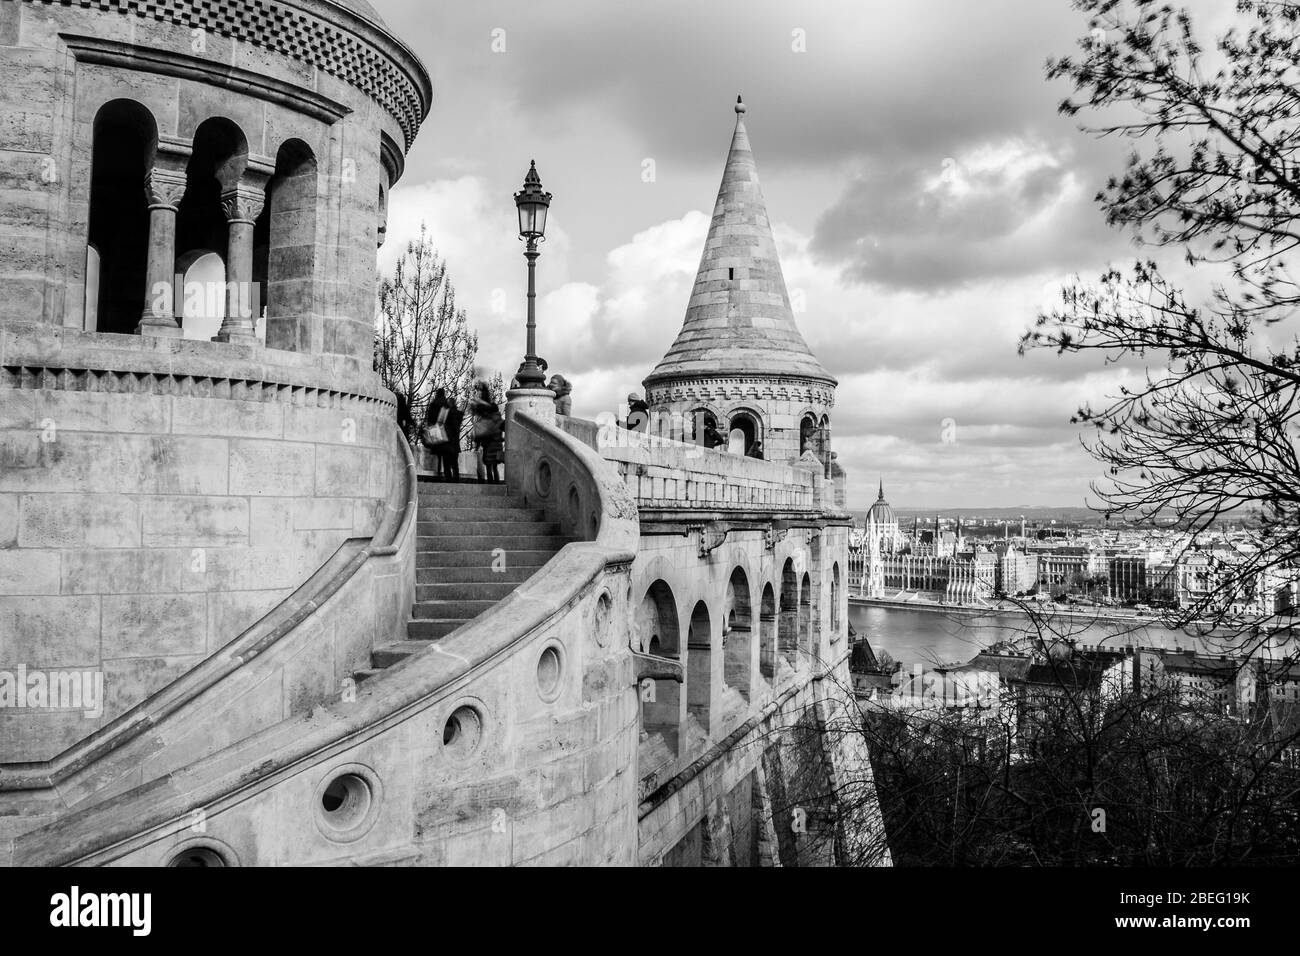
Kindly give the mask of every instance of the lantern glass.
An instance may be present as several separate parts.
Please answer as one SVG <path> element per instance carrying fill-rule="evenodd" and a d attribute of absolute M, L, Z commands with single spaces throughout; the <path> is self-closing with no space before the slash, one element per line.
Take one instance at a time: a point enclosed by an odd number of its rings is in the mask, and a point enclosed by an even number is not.
<path fill-rule="evenodd" d="M 521 198 L 518 203 L 519 232 L 522 237 L 527 238 L 535 237 L 540 238 L 544 236 L 547 210 L 547 204 L 527 198 Z"/>

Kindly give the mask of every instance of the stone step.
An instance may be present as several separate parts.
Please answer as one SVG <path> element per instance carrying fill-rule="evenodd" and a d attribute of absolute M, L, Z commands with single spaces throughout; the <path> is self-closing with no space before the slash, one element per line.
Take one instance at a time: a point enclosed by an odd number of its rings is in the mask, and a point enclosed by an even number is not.
<path fill-rule="evenodd" d="M 551 536 L 560 534 L 560 525 L 554 522 L 526 520 L 512 521 L 481 521 L 458 524 L 446 522 L 432 522 L 421 520 L 417 522 L 417 537 L 457 537 L 465 535 L 481 536 L 496 535 L 505 537 L 524 536 Z"/>
<path fill-rule="evenodd" d="M 538 508 L 525 508 L 521 506 L 483 507 L 461 507 L 443 508 L 436 505 L 420 509 L 418 520 L 421 524 L 465 524 L 482 521 L 537 522 L 546 522 L 545 510 Z"/>
<path fill-rule="evenodd" d="M 479 511 L 484 513 L 482 517 L 492 520 L 502 520 L 501 516 L 528 513 L 538 510 L 535 506 L 528 506 L 523 498 L 515 499 L 429 499 L 421 498 L 418 503 L 418 517 L 422 520 L 462 520 L 455 512 Z M 454 516 L 450 518 L 440 517 L 449 512 Z"/>
<path fill-rule="evenodd" d="M 551 558 L 557 549 L 521 546 L 518 542 L 512 542 L 513 547 L 498 553 L 495 542 L 491 548 L 486 541 L 477 549 L 450 550 L 446 548 L 430 548 L 416 551 L 417 582 L 422 582 L 421 572 L 427 569 L 447 567 L 478 568 L 490 571 L 494 562 L 507 568 L 516 567 L 539 567 Z"/>
<path fill-rule="evenodd" d="M 470 599 L 440 600 L 418 603 L 414 606 L 413 618 L 437 620 L 454 619 L 468 620 L 473 619 L 498 603 L 500 598 Z"/>
<path fill-rule="evenodd" d="M 511 551 L 517 549 L 523 551 L 533 551 L 538 550 L 557 551 L 570 541 L 568 537 L 557 535 L 523 535 L 501 531 L 494 533 L 422 535 L 417 536 L 417 551 L 491 551 L 495 549 L 505 549 L 507 562 Z"/>
<path fill-rule="evenodd" d="M 420 482 L 417 522 L 416 594 L 406 638 L 374 649 L 370 668 L 353 675 L 359 683 L 427 647 L 501 602 L 572 539 L 561 534 L 559 524 L 546 520 L 545 510 L 527 506 L 521 497 L 511 497 L 503 484 Z"/>
<path fill-rule="evenodd" d="M 501 508 L 524 507 L 526 499 L 521 495 L 503 495 L 481 494 L 475 491 L 461 492 L 456 491 L 439 494 L 435 493 L 426 493 L 422 491 L 419 495 L 419 500 L 428 506 L 436 506 L 440 508 L 470 508 L 477 507 L 497 509 Z"/>
<path fill-rule="evenodd" d="M 436 640 L 449 634 L 464 624 L 466 620 L 432 619 L 411 619 L 408 623 L 408 637 L 413 640 L 426 641 Z"/>
<path fill-rule="evenodd" d="M 404 640 L 385 645 L 374 649 L 372 653 L 372 667 L 381 670 L 387 668 L 419 651 L 428 647 L 428 642 L 419 640 Z"/>
<path fill-rule="evenodd" d="M 508 497 L 508 488 L 504 483 L 490 484 L 471 482 L 448 483 L 432 481 L 420 481 L 418 490 L 421 497 L 454 498 L 503 498 Z"/>
<path fill-rule="evenodd" d="M 494 602 L 499 601 L 514 591 L 519 586 L 520 580 L 485 581 L 423 584 L 417 584 L 416 589 L 417 609 L 432 602 L 488 600 Z"/>
<path fill-rule="evenodd" d="M 533 575 L 543 562 L 539 561 L 532 564 L 509 564 L 500 571 L 493 570 L 489 567 L 417 567 L 417 593 L 421 587 L 446 586 L 464 587 L 485 584 L 510 584 L 512 588 Z"/>

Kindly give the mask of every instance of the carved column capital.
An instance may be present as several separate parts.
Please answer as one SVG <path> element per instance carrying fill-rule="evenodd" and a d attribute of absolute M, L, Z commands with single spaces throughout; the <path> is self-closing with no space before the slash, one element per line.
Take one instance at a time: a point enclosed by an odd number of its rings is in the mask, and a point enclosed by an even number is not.
<path fill-rule="evenodd" d="M 186 173 L 182 170 L 154 167 L 147 173 L 144 184 L 146 200 L 150 208 L 163 208 L 175 211 L 181 202 L 185 192 L 187 181 Z"/>
<path fill-rule="evenodd" d="M 255 222 L 262 210 L 265 202 L 264 188 L 255 184 L 242 182 L 222 193 L 222 207 L 228 222 L 232 223 L 243 222 L 251 224 Z"/>

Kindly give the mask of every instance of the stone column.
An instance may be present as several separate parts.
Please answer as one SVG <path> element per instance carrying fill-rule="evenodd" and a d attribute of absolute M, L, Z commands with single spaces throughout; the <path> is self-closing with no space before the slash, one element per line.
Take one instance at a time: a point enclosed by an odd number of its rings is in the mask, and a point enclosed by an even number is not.
<path fill-rule="evenodd" d="M 177 211 L 186 187 L 185 171 L 155 167 L 145 179 L 145 190 L 150 218 L 146 273 L 145 307 L 136 331 L 143 335 L 179 337 L 182 333 L 175 314 L 175 248 Z"/>
<path fill-rule="evenodd" d="M 254 293 L 252 280 L 254 223 L 261 212 L 265 199 L 264 189 L 255 184 L 242 182 L 222 193 L 222 204 L 228 223 L 229 231 L 226 264 L 226 315 L 214 341 L 248 344 L 258 344 L 255 329 L 256 309 L 261 297 Z"/>
<path fill-rule="evenodd" d="M 516 412 L 521 409 L 542 421 L 554 426 L 556 424 L 555 393 L 548 388 L 514 388 L 507 390 L 505 416 L 508 423 Z"/>

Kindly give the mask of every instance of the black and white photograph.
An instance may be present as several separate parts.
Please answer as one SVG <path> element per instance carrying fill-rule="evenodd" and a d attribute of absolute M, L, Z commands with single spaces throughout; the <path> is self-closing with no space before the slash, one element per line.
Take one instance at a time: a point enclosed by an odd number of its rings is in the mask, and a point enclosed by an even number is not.
<path fill-rule="evenodd" d="M 754 891 L 872 913 L 849 934 L 896 921 L 920 898 L 958 922 L 1011 903 L 1051 934 L 1240 942 L 1285 918 L 1283 868 L 1300 864 L 1300 8 L 1298 0 L 139 0 L 0 0 L 0 865 L 14 917 L 44 933 L 192 941 L 221 912 L 270 896 L 328 935 L 332 917 L 364 927 L 400 900 L 444 914 L 462 896 L 544 889 L 519 868 L 822 869 L 755 877 Z M 690 894 L 751 888 L 699 874 Z M 170 868 L 241 869 L 192 880 Z M 645 897 L 678 888 L 646 873 Z"/>

